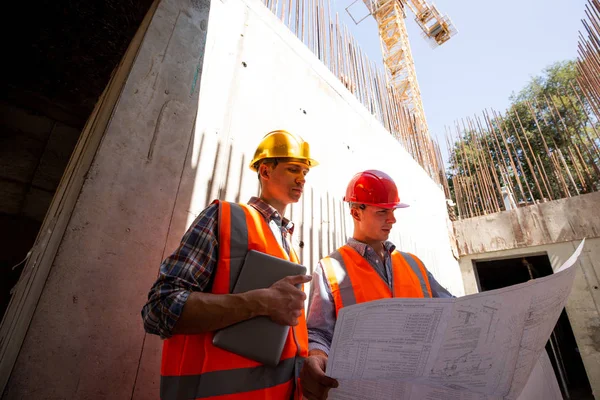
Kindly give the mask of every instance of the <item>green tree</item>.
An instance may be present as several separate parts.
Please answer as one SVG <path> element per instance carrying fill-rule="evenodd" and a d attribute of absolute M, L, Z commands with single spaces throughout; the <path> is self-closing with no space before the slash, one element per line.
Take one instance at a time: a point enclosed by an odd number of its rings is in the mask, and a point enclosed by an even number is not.
<path fill-rule="evenodd" d="M 469 197 L 463 213 L 475 215 L 495 209 L 502 201 L 500 186 L 506 186 L 515 196 L 516 202 L 528 204 L 537 200 L 552 199 L 598 190 L 600 186 L 600 143 L 598 122 L 576 82 L 577 71 L 575 61 L 564 61 L 552 65 L 543 70 L 541 75 L 535 77 L 520 91 L 510 96 L 511 106 L 503 113 L 484 112 L 483 118 L 470 119 L 462 126 L 460 138 L 453 143 L 447 175 L 452 194 L 456 196 Z M 459 179 L 461 186 L 454 188 Z M 456 197 L 457 203 L 462 202 Z"/>

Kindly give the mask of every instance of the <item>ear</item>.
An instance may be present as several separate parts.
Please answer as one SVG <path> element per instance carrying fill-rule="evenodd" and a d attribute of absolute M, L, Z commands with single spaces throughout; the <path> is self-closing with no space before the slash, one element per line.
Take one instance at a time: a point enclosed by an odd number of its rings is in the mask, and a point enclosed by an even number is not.
<path fill-rule="evenodd" d="M 350 209 L 350 212 L 353 219 L 357 221 L 361 221 L 361 217 L 360 210 L 354 207 Z"/>
<path fill-rule="evenodd" d="M 261 163 L 259 167 L 259 175 L 264 179 L 269 179 L 270 175 L 270 168 L 268 164 L 262 163 Z"/>

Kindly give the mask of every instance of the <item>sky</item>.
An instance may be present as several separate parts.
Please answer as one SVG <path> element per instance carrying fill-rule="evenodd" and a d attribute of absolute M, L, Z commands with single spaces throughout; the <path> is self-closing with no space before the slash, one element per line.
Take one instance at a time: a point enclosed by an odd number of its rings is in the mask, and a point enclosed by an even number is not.
<path fill-rule="evenodd" d="M 425 113 L 432 136 L 436 137 L 442 147 L 443 157 L 447 157 L 445 147 L 445 126 L 454 126 L 454 121 L 466 116 L 481 115 L 482 110 L 491 108 L 502 112 L 508 107 L 511 93 L 518 92 L 535 76 L 541 74 L 544 68 L 556 62 L 577 58 L 578 31 L 583 30 L 581 20 L 584 15 L 586 0 L 439 0 L 434 3 L 441 13 L 450 17 L 458 33 L 443 45 L 433 49 L 421 35 L 421 30 L 414 21 L 414 15 L 408 10 L 406 23 Z M 366 12 L 359 0 L 353 5 L 354 0 L 333 0 L 334 8 L 338 11 L 340 18 L 350 29 L 369 59 L 381 65 L 381 53 L 376 21 L 370 16 L 356 26 L 344 8 L 349 7 L 354 17 L 359 18 Z"/>

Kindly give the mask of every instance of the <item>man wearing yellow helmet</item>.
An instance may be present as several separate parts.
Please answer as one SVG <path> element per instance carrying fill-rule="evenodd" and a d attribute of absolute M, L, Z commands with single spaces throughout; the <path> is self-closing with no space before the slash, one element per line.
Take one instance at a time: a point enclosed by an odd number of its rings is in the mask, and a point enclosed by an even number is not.
<path fill-rule="evenodd" d="M 238 294 L 230 294 L 244 255 L 250 248 L 295 262 L 299 260 L 289 244 L 294 225 L 284 217 L 287 206 L 298 201 L 302 194 L 306 175 L 317 162 L 310 157 L 309 145 L 298 136 L 285 131 L 274 131 L 266 135 L 258 146 L 249 168 L 257 172 L 261 187 L 261 196 L 251 198 L 247 204 L 237 204 L 216 200 L 200 214 L 188 230 L 177 250 L 161 264 L 159 276 L 149 293 L 142 315 L 146 332 L 164 337 L 161 371 L 161 400 L 195 399 L 216 396 L 224 400 L 301 399 L 297 380 L 299 361 L 308 355 L 308 342 L 303 303 L 307 296 L 297 286 L 310 281 L 310 276 L 285 277 L 269 288 Z M 277 323 L 292 326 L 278 366 L 270 367 L 216 347 L 212 343 L 214 331 L 257 316 L 268 316 Z"/>

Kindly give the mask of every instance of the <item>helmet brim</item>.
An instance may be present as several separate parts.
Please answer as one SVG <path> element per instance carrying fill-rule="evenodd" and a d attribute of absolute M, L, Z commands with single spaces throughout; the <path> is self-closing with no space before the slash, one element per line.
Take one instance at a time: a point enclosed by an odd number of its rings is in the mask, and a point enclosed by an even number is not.
<path fill-rule="evenodd" d="M 410 205 L 405 203 L 389 203 L 387 204 L 370 204 L 370 205 L 382 208 L 391 209 L 405 208 L 410 207 Z"/>
<path fill-rule="evenodd" d="M 280 157 L 274 157 L 282 160 L 286 160 L 290 162 L 298 162 L 306 165 L 309 169 L 319 165 L 319 163 L 315 160 L 311 158 L 305 158 L 307 159 L 302 158 Z M 258 170 L 257 165 L 258 161 L 268 160 L 268 158 L 264 158 L 266 159 L 256 161 L 252 160 L 254 161 L 249 165 L 249 167 L 252 171 L 257 172 Z"/>
<path fill-rule="evenodd" d="M 398 202 L 400 203 L 385 203 L 381 204 L 360 202 L 361 201 L 352 201 L 346 200 L 345 196 L 343 201 L 359 204 L 365 204 L 365 205 L 377 207 L 386 209 L 390 209 L 407 208 L 411 206 L 409 204 Z"/>

